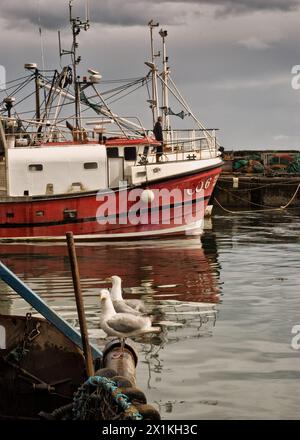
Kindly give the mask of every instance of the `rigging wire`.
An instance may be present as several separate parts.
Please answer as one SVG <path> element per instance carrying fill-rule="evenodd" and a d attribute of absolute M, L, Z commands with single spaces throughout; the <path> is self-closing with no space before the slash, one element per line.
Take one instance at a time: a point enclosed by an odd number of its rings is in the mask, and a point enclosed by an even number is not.
<path fill-rule="evenodd" d="M 127 96 L 139 89 L 140 89 L 145 86 L 143 85 L 145 84 L 140 84 L 142 85 L 138 85 L 135 89 L 128 91 L 130 92 L 125 93 L 117 98 L 112 100 L 109 97 L 107 101 L 110 104 L 112 104 L 123 99 Z"/>
<path fill-rule="evenodd" d="M 16 85 L 11 86 L 9 89 L 7 88 L 2 91 L 7 95 L 5 96 L 9 96 L 10 95 L 6 92 L 9 90 L 13 88 L 15 88 L 13 92 L 10 94 L 11 96 L 15 95 L 21 90 L 26 87 L 26 85 L 30 83 L 32 81 L 33 75 L 29 75 L 31 76 L 26 76 L 26 80 Z"/>
<path fill-rule="evenodd" d="M 143 77 L 141 78 L 140 78 L 135 81 L 130 82 L 115 88 L 103 91 L 102 90 L 102 95 L 106 95 L 110 93 L 114 94 L 116 91 L 116 93 L 121 92 L 135 86 L 136 84 L 143 83 L 146 79 L 147 78 Z M 95 96 L 97 96 L 96 94 Z"/>
<path fill-rule="evenodd" d="M 30 97 L 35 95 L 35 91 L 31 92 L 29 93 L 31 94 L 29 94 L 24 97 L 19 101 L 18 101 L 17 105 L 14 106 L 14 108 L 21 104 L 21 103 Z"/>
<path fill-rule="evenodd" d="M 12 84 L 18 81 L 20 81 L 24 79 L 30 77 L 31 79 L 32 75 L 25 75 L 25 76 L 9 81 L 4 82 L 6 83 L 0 83 L 0 90 L 1 88 L 0 93 L 6 92 L 4 91 L 9 89 L 6 87 L 5 86 L 9 84 Z M 15 86 L 11 86 L 10 88 L 14 87 Z"/>
<path fill-rule="evenodd" d="M 134 78 L 125 78 L 121 79 L 107 80 L 102 80 L 101 78 L 101 83 L 105 84 L 116 83 L 123 83 L 121 82 L 129 83 L 137 81 L 144 78 L 145 77 L 136 77 Z"/>
<path fill-rule="evenodd" d="M 32 114 L 33 112 L 33 110 L 31 110 L 27 111 L 19 112 L 19 115 Z M 74 105 L 74 103 L 72 102 L 66 102 L 65 104 L 64 102 L 64 107 L 70 105 Z M 56 109 L 57 107 L 61 107 L 61 105 L 54 105 L 50 108 L 52 109 Z M 41 105 L 42 106 L 45 102 L 45 101 L 44 99 Z"/>
<path fill-rule="evenodd" d="M 30 75 L 22 84 L 18 85 L 14 93 L 13 91 L 12 95 L 15 95 L 26 86 L 30 82 L 31 82 L 34 75 Z M 20 119 L 18 113 L 15 109 L 16 106 L 14 106 L 14 112 L 16 116 Z M 9 96 L 6 90 L 5 92 L 7 96 Z"/>
<path fill-rule="evenodd" d="M 115 102 L 124 98 L 138 89 L 144 86 L 148 87 L 149 77 L 147 77 L 131 78 L 129 83 L 129 79 L 113 80 L 106 81 L 106 84 L 115 84 L 119 83 L 120 85 L 109 90 L 104 91 L 103 94 L 110 95 L 107 99 L 111 102 Z M 25 78 L 25 81 L 9 87 L 14 89 L 13 93 L 16 94 L 30 83 L 33 79 L 34 75 L 27 76 L 17 79 L 19 80 Z M 65 102 L 67 95 L 64 95 L 63 102 L 59 105 L 53 105 L 56 99 L 58 94 L 54 92 L 50 104 L 50 108 L 53 110 L 60 107 L 59 115 L 61 115 L 62 109 L 66 106 L 75 104 L 72 102 Z M 49 75 L 42 75 L 42 72 L 52 72 L 56 70 L 48 70 L 44 69 L 40 71 L 41 74 L 41 78 L 45 83 L 50 84 L 49 78 L 52 77 Z M 35 94 L 34 90 L 17 102 L 16 107 Z M 15 110 L 15 114 L 19 116 L 27 114 L 32 114 L 34 119 L 34 111 L 25 111 L 18 113 Z M 57 118 L 57 124 L 76 116 L 74 115 L 62 118 L 61 119 Z M 87 107 L 82 111 L 85 112 L 93 109 L 87 104 L 81 103 Z M 122 121 L 123 126 L 134 131 L 131 126 Z M 97 100 L 97 102 L 92 104 L 102 107 L 102 103 Z M 87 97 L 89 100 L 97 97 L 96 93 L 91 96 Z M 46 94 L 41 104 L 41 108 L 45 104 L 46 98 Z M 31 125 L 30 122 L 26 124 L 27 128 Z M 18 80 L 14 80 L 10 83 L 14 83 Z M 44 91 L 46 91 L 46 87 L 44 87 Z M 68 94 L 69 87 L 66 92 Z"/>
<path fill-rule="evenodd" d="M 65 105 L 66 95 L 63 96 L 63 100 L 61 104 L 62 105 L 59 105 L 55 106 L 59 108 L 59 109 L 56 119 L 57 121 L 62 110 Z M 69 83 L 66 91 L 68 94 L 71 85 Z"/>

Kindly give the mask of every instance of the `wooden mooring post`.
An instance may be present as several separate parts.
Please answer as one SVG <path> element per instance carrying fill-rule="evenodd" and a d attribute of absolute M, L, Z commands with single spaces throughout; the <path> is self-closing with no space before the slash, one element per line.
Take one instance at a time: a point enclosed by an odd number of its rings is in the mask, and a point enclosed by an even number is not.
<path fill-rule="evenodd" d="M 86 368 L 88 376 L 94 376 L 94 370 L 93 359 L 89 342 L 87 326 L 85 317 L 84 306 L 81 287 L 80 278 L 77 260 L 75 247 L 73 233 L 71 232 L 67 232 L 66 235 L 68 247 L 70 261 L 73 281 L 76 303 L 79 322 L 82 341 L 83 350 L 86 363 Z"/>

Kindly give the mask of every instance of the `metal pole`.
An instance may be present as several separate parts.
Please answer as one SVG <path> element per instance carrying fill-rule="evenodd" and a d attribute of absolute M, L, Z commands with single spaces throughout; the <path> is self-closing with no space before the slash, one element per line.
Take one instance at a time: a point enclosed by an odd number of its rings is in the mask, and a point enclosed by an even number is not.
<path fill-rule="evenodd" d="M 169 70 L 168 67 L 168 59 L 166 51 L 166 43 L 167 31 L 162 29 L 161 29 L 159 33 L 162 38 L 163 48 L 163 71 L 162 76 L 164 81 L 162 89 L 162 103 L 163 111 L 162 115 L 163 119 L 163 126 L 166 131 L 167 131 L 167 135 L 169 135 L 169 129 L 170 129 L 168 110 L 169 104 L 168 93 L 168 89 L 167 87 Z"/>
<path fill-rule="evenodd" d="M 157 87 L 157 69 L 155 63 L 155 56 L 157 56 L 154 51 L 153 30 L 154 27 L 158 27 L 159 23 L 154 24 L 152 19 L 148 24 L 150 29 L 150 40 L 151 58 L 151 62 L 153 66 L 152 69 L 152 105 L 153 125 L 154 125 L 159 115 L 158 90 Z"/>
<path fill-rule="evenodd" d="M 40 104 L 40 93 L 39 88 L 40 90 L 39 77 L 39 71 L 36 67 L 35 72 L 35 91 L 36 109 L 36 119 L 39 123 L 41 119 Z"/>
<path fill-rule="evenodd" d="M 5 132 L 2 121 L 2 117 L 0 115 L 0 136 L 3 146 L 4 150 L 5 166 L 5 170 L 6 190 L 6 195 L 9 195 L 9 177 L 8 158 L 8 149 Z"/>
<path fill-rule="evenodd" d="M 94 375 L 94 371 L 93 360 L 88 338 L 88 334 L 85 316 L 84 310 L 84 306 L 81 287 L 80 278 L 76 255 L 74 240 L 72 232 L 67 232 L 66 235 L 72 274 L 75 295 L 76 301 L 77 310 L 79 321 L 82 340 L 83 349 L 86 363 L 86 367 L 87 373 L 89 377 Z"/>
<path fill-rule="evenodd" d="M 155 106 L 157 105 L 156 101 L 155 90 L 155 77 L 154 70 L 152 70 L 152 109 L 153 125 L 155 124 L 156 120 L 156 113 Z M 154 58 L 153 39 L 153 29 L 151 23 L 150 25 L 150 37 L 151 57 L 151 61 L 153 65 L 154 63 Z"/>

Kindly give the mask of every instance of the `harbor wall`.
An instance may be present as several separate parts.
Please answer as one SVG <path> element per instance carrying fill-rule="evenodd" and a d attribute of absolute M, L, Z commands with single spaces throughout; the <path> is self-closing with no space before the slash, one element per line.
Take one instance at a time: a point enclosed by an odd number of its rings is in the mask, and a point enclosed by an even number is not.
<path fill-rule="evenodd" d="M 249 209 L 278 208 L 287 205 L 291 208 L 300 208 L 300 174 L 300 168 L 298 173 L 296 168 L 300 162 L 300 152 L 296 151 L 278 151 L 274 152 L 266 151 L 238 151 L 236 152 L 224 153 L 224 163 L 223 170 L 212 196 L 215 200 L 214 206 L 220 205 L 225 208 L 245 208 Z"/>

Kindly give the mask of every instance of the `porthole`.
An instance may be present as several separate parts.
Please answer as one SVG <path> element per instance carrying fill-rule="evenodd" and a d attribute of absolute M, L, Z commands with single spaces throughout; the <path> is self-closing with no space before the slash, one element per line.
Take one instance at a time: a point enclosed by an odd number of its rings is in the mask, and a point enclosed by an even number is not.
<path fill-rule="evenodd" d="M 28 170 L 32 172 L 41 171 L 43 171 L 43 165 L 41 164 L 31 164 L 28 166 Z"/>
<path fill-rule="evenodd" d="M 97 169 L 98 167 L 98 163 L 96 162 L 86 162 L 88 163 L 84 163 L 84 169 L 88 170 Z"/>

